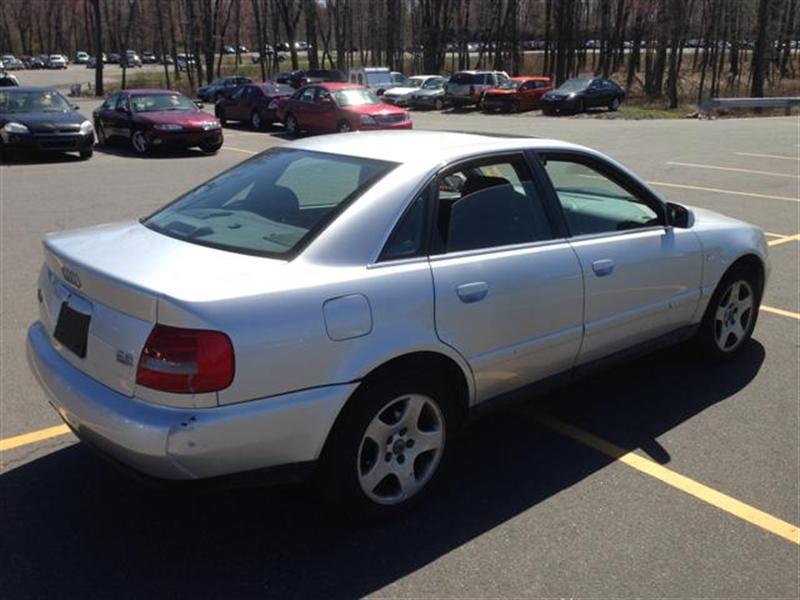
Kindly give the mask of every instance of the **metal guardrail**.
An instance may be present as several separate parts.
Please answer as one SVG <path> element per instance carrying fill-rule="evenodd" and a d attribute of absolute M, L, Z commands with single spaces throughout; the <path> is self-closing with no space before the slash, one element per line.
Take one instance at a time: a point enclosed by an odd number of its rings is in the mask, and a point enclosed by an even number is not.
<path fill-rule="evenodd" d="M 737 108 L 741 109 L 758 108 L 784 108 L 787 115 L 788 115 L 792 107 L 800 106 L 800 97 L 768 97 L 746 98 L 710 98 L 703 101 L 700 106 L 700 113 L 709 114 L 715 109 L 720 108 Z"/>

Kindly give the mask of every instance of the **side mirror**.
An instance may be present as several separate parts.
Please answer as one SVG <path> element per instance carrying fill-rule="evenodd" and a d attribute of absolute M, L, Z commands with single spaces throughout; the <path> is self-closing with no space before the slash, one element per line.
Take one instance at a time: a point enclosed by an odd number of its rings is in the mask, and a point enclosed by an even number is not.
<path fill-rule="evenodd" d="M 72 104 L 71 107 L 73 111 L 77 111 L 81 108 L 76 104 Z"/>
<path fill-rule="evenodd" d="M 195 104 L 198 109 L 202 109 L 204 108 L 204 104 L 200 101 L 195 101 Z"/>
<path fill-rule="evenodd" d="M 674 203 L 668 202 L 666 206 L 667 218 L 667 225 L 683 229 L 691 227 L 693 219 L 691 211 L 685 207 Z"/>

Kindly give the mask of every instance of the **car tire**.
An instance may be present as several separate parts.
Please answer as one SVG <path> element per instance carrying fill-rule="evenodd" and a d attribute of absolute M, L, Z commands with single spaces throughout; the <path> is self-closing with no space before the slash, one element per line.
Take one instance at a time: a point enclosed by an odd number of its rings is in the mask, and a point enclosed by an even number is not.
<path fill-rule="evenodd" d="M 578 104 L 577 107 L 576 113 L 578 113 L 578 114 L 587 112 L 587 110 L 586 103 L 584 99 L 581 99 Z"/>
<path fill-rule="evenodd" d="M 714 362 L 719 362 L 732 359 L 740 352 L 752 335 L 758 316 L 761 298 L 760 279 L 754 269 L 743 265 L 735 265 L 723 276 L 709 302 L 699 329 L 693 341 L 696 348 L 704 359 Z"/>
<path fill-rule="evenodd" d="M 619 97 L 614 97 L 616 98 L 613 98 L 609 105 L 609 111 L 614 112 L 616 112 L 620 107 L 621 102 Z"/>
<path fill-rule="evenodd" d="M 453 454 L 459 419 L 450 387 L 444 382 L 426 375 L 421 371 L 404 370 L 386 374 L 379 379 L 368 380 L 362 383 L 340 414 L 323 450 L 317 474 L 324 495 L 345 512 L 358 519 L 388 518 L 406 511 L 424 499 L 441 479 Z"/>
<path fill-rule="evenodd" d="M 225 113 L 224 109 L 218 107 L 215 111 L 216 115 L 220 122 L 223 127 L 227 126 L 228 122 Z"/>
<path fill-rule="evenodd" d="M 93 149 L 89 149 L 80 151 L 79 154 L 81 160 L 89 160 L 93 155 Z"/>
<path fill-rule="evenodd" d="M 4 144 L 0 141 L 0 161 L 5 162 L 10 162 L 12 157 L 11 150 Z"/>
<path fill-rule="evenodd" d="M 222 147 L 222 142 L 217 144 L 204 144 L 200 145 L 200 150 L 205 154 L 212 155 L 217 153 Z"/>
<path fill-rule="evenodd" d="M 349 121 L 343 119 L 337 123 L 336 129 L 337 133 L 347 133 L 353 131 L 353 127 Z"/>
<path fill-rule="evenodd" d="M 436 98 L 434 102 L 434 106 L 435 110 L 440 111 L 444 109 L 444 101 L 440 98 Z"/>
<path fill-rule="evenodd" d="M 521 112 L 521 108 L 520 104 L 518 100 L 514 100 L 511 105 L 511 110 L 509 111 L 513 113 L 517 113 Z"/>
<path fill-rule="evenodd" d="M 94 127 L 97 134 L 97 140 L 96 142 L 98 146 L 106 146 L 108 143 L 108 141 L 104 131 L 103 126 L 99 122 L 95 122 Z"/>
<path fill-rule="evenodd" d="M 300 132 L 299 125 L 296 118 L 293 114 L 288 113 L 284 120 L 284 126 L 287 134 L 291 137 L 298 136 Z"/>
<path fill-rule="evenodd" d="M 131 137 L 131 145 L 134 151 L 135 152 L 140 155 L 146 155 L 150 150 L 150 145 L 142 131 L 135 131 Z"/>
<path fill-rule="evenodd" d="M 264 127 L 264 123 L 258 110 L 254 110 L 251 115 L 250 120 L 251 127 L 255 130 L 262 130 Z"/>

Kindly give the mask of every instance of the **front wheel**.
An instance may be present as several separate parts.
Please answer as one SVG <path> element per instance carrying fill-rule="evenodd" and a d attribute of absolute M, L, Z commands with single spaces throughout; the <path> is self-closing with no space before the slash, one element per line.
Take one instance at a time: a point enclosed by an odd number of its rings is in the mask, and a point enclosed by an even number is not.
<path fill-rule="evenodd" d="M 345 120 L 341 120 L 337 125 L 336 131 L 339 133 L 345 133 L 350 132 L 353 130 L 352 126 L 349 121 Z"/>
<path fill-rule="evenodd" d="M 82 150 L 79 153 L 79 155 L 82 160 L 86 160 L 90 159 L 93 155 L 93 151 L 90 147 L 90 149 Z"/>
<path fill-rule="evenodd" d="M 621 103 L 619 97 L 615 97 L 611 102 L 609 105 L 609 110 L 613 112 L 617 111 L 619 108 Z"/>
<path fill-rule="evenodd" d="M 321 463 L 319 477 L 326 495 L 348 512 L 358 517 L 378 518 L 391 516 L 408 509 L 426 496 L 440 478 L 453 450 L 458 418 L 448 386 L 424 376 L 418 378 L 411 372 L 388 375 L 383 379 L 364 383 L 345 408 L 326 444 Z"/>
<path fill-rule="evenodd" d="M 205 144 L 200 145 L 201 151 L 206 154 L 215 154 L 222 148 L 222 143 L 211 143 Z"/>
<path fill-rule="evenodd" d="M 742 266 L 733 268 L 723 277 L 710 301 L 694 343 L 705 357 L 715 360 L 727 360 L 732 358 L 740 351 L 751 336 L 756 323 L 759 310 L 761 293 L 757 276 L 751 269 Z"/>
<path fill-rule="evenodd" d="M 435 110 L 439 111 L 443 110 L 444 106 L 444 101 L 440 98 L 436 98 L 434 102 L 434 106 Z"/>
<path fill-rule="evenodd" d="M 94 128 L 96 132 L 97 136 L 97 146 L 103 146 L 107 145 L 107 138 L 103 126 L 99 122 L 95 122 L 95 126 Z"/>
<path fill-rule="evenodd" d="M 140 155 L 144 155 L 148 153 L 150 149 L 150 145 L 142 131 L 137 131 L 132 134 L 131 139 L 131 143 L 132 147 L 136 153 Z"/>
<path fill-rule="evenodd" d="M 224 109 L 220 108 L 217 108 L 215 112 L 216 112 L 216 115 L 220 122 L 223 127 L 227 126 L 228 122 L 225 113 Z"/>

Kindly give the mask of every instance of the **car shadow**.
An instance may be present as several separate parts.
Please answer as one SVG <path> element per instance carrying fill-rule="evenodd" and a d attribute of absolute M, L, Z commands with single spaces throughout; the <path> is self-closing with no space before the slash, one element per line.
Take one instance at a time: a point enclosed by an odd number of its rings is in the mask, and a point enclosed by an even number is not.
<path fill-rule="evenodd" d="M 64 163 L 83 162 L 91 159 L 83 159 L 76 153 L 46 152 L 48 153 L 22 153 L 15 156 L 11 159 L 6 159 L 0 158 L 0 164 L 10 166 L 58 164 Z"/>
<path fill-rule="evenodd" d="M 108 145 L 95 146 L 95 152 L 112 156 L 127 158 L 150 160 L 151 159 L 169 159 L 194 158 L 214 156 L 213 154 L 207 154 L 195 148 L 156 148 L 143 155 L 137 154 L 134 150 L 123 145 Z"/>
<path fill-rule="evenodd" d="M 541 426 L 533 409 L 561 418 L 628 449 L 642 448 L 661 464 L 671 459 L 654 439 L 738 392 L 756 376 L 765 357 L 764 347 L 752 340 L 733 363 L 709 366 L 688 360 L 682 348 L 664 351 L 522 405 L 498 411 L 473 424 L 465 434 L 449 474 L 435 495 L 413 512 L 395 521 L 359 525 L 333 511 L 305 486 L 189 492 L 166 492 L 145 488 L 123 477 L 78 443 L 12 469 L 0 476 L 0 549 L 4 557 L 0 586 L 5 597 L 281 597 L 328 598 L 365 596 L 413 572 L 604 468 L 612 459 Z"/>

